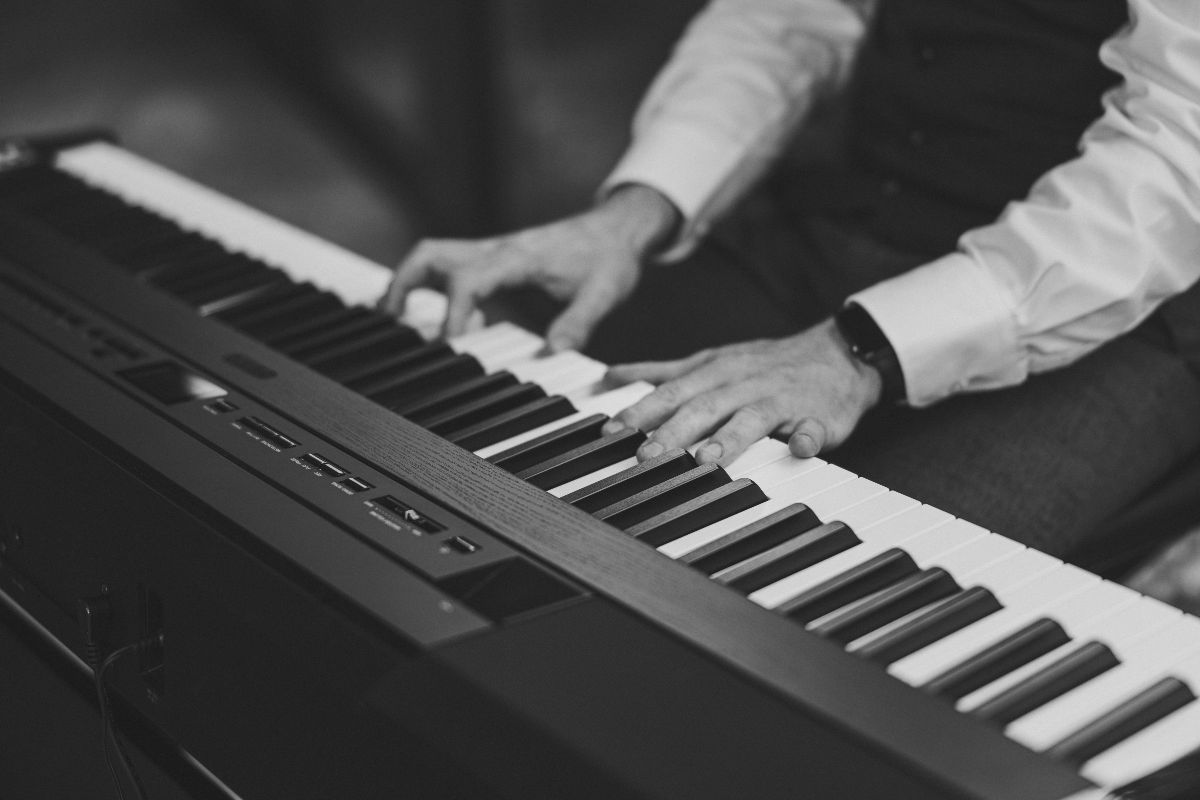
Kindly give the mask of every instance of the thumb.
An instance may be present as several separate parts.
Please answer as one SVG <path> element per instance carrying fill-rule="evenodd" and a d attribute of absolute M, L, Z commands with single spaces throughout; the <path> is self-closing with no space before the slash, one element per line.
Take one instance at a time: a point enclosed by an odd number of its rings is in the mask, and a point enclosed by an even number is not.
<path fill-rule="evenodd" d="M 597 324 L 615 305 L 618 294 L 614 286 L 606 282 L 594 281 L 583 285 L 566 309 L 551 323 L 547 330 L 547 349 L 551 352 L 560 352 L 564 350 L 580 349 L 586 343 Z"/>

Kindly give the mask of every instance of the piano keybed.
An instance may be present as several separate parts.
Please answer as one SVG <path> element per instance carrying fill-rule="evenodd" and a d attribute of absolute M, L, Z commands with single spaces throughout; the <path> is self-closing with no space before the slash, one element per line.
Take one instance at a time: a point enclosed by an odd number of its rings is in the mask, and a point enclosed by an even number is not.
<path fill-rule="evenodd" d="M 605 386 L 605 365 L 574 352 L 545 356 L 540 338 L 506 323 L 485 326 L 445 343 L 434 338 L 445 303 L 434 292 L 415 292 L 403 323 L 371 308 L 388 283 L 390 272 L 107 144 L 90 144 L 59 154 L 56 169 L 32 168 L 0 176 L 0 198 L 125 268 L 134 277 L 182 300 L 201 315 L 245 334 L 621 530 L 754 602 L 841 646 L 1034 750 L 1073 764 L 1104 792 L 1173 762 L 1200 746 L 1200 620 L 816 458 L 795 460 L 780 441 L 762 440 L 726 468 L 697 464 L 689 451 L 675 450 L 639 465 L 633 455 L 644 436 L 637 432 L 601 435 L 603 422 L 650 391 L 650 385 Z"/>

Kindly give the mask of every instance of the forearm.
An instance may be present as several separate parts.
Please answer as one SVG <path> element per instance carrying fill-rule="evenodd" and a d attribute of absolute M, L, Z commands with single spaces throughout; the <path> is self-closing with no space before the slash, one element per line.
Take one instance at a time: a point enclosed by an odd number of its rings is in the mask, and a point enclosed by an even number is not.
<path fill-rule="evenodd" d="M 844 80 L 865 27 L 862 4 L 825 0 L 715 0 L 693 21 L 671 58 L 650 87 L 635 117 L 631 146 L 605 184 L 606 189 L 627 181 L 653 186 L 667 196 L 683 215 L 678 253 L 706 231 L 711 221 L 729 207 L 765 171 L 822 91 Z"/>
<path fill-rule="evenodd" d="M 1195 166 L 1200 143 L 1200 9 L 1181 0 L 1142 0 L 1134 4 L 1138 24 L 1104 46 L 1103 60 L 1125 77 L 1122 87 L 1105 98 L 1105 114 L 1086 132 L 1082 156 L 1047 173 L 1023 201 L 1012 204 L 995 224 L 968 232 L 960 241 L 960 251 L 854 296 L 880 324 L 897 350 L 913 405 L 924 405 L 959 391 L 996 388 L 1021 382 L 1030 374 L 1066 365 L 1140 323 L 1162 302 L 1200 279 L 1200 179 Z"/>

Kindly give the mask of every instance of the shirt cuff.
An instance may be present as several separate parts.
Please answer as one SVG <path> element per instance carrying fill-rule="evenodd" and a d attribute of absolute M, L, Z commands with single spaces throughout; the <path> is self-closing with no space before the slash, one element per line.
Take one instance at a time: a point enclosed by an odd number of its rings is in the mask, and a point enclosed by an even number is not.
<path fill-rule="evenodd" d="M 636 140 L 601 186 L 599 196 L 604 197 L 619 185 L 633 183 L 652 187 L 668 198 L 682 214 L 682 223 L 675 238 L 658 257 L 662 261 L 675 261 L 688 254 L 708 231 L 715 199 L 746 154 L 744 146 L 705 135 L 695 127 L 683 123 L 659 122 L 637 136 Z"/>
<path fill-rule="evenodd" d="M 1004 292 L 974 259 L 956 252 L 861 291 L 847 299 L 867 309 L 894 349 L 904 377 L 909 405 L 923 407 L 958 392 L 1002 387 L 1022 382 L 1028 372 L 1019 351 L 1013 312 L 1002 302 Z"/>

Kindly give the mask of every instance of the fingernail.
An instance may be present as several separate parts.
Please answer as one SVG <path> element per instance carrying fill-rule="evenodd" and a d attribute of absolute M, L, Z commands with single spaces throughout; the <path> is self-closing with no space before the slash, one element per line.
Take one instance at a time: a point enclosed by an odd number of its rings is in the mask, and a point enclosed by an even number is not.
<path fill-rule="evenodd" d="M 701 447 L 696 454 L 696 458 L 699 463 L 714 463 L 720 460 L 724 452 L 721 443 L 710 442 Z"/>
<path fill-rule="evenodd" d="M 572 349 L 572 343 L 568 339 L 561 337 L 554 337 L 547 340 L 547 349 L 552 353 L 557 353 Z"/>
<path fill-rule="evenodd" d="M 626 429 L 627 426 L 618 420 L 612 419 L 602 425 L 601 431 L 602 435 L 612 435 L 620 432 Z"/>
<path fill-rule="evenodd" d="M 649 441 L 640 448 L 640 456 L 645 460 L 651 459 L 663 453 L 665 449 L 663 445 L 655 441 Z"/>

